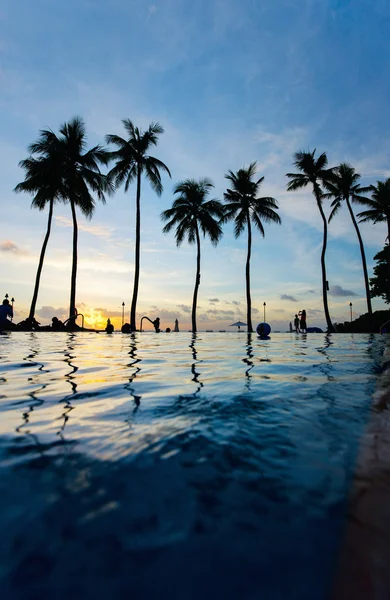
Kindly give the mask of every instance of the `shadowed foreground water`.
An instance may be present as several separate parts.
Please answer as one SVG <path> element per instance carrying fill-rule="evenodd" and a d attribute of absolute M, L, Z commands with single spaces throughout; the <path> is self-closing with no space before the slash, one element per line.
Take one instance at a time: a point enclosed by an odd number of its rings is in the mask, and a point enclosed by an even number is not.
<path fill-rule="evenodd" d="M 266 342 L 248 334 L 136 334 L 132 336 L 78 333 L 13 333 L 0 338 L 0 597 L 6 599 L 124 598 L 313 600 L 329 598 L 345 521 L 345 513 L 359 442 L 367 423 L 384 342 L 379 336 L 352 335 L 276 335 Z"/>

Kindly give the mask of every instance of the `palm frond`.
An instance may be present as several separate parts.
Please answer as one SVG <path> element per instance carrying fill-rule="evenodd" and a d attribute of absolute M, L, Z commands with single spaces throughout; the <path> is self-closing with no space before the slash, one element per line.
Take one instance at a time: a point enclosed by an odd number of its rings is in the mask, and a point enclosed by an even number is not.
<path fill-rule="evenodd" d="M 333 207 L 333 209 L 330 214 L 328 220 L 329 224 L 339 211 L 341 207 L 342 203 L 340 199 L 336 199 L 331 203 L 331 207 Z"/>

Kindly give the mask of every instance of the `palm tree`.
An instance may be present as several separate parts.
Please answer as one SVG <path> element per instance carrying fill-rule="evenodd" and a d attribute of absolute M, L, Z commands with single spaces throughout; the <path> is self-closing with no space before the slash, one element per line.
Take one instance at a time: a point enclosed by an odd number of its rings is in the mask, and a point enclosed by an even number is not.
<path fill-rule="evenodd" d="M 105 192 L 110 194 L 113 190 L 108 177 L 100 172 L 99 164 L 107 165 L 109 161 L 109 153 L 101 145 L 97 145 L 86 151 L 86 136 L 85 125 L 81 117 L 76 117 L 60 127 L 60 140 L 63 151 L 63 176 L 68 192 L 67 197 L 71 207 L 73 226 L 73 251 L 71 281 L 70 310 L 69 317 L 73 318 L 76 313 L 75 304 L 76 293 L 78 229 L 76 211 L 77 205 L 86 218 L 91 219 L 95 206 L 95 201 L 90 192 L 96 193 L 100 201 L 105 204 Z"/>
<path fill-rule="evenodd" d="M 385 182 L 378 181 L 376 186 L 372 185 L 368 188 L 371 193 L 371 199 L 366 199 L 364 203 L 369 209 L 358 214 L 359 222 L 372 222 L 374 223 L 383 222 L 387 223 L 388 234 L 387 239 L 390 245 L 390 177 Z"/>
<path fill-rule="evenodd" d="M 57 199 L 70 203 L 73 223 L 73 249 L 69 317 L 73 318 L 75 314 L 76 280 L 77 276 L 77 252 L 78 230 L 76 211 L 77 206 L 87 218 L 91 218 L 95 206 L 95 202 L 91 192 L 95 192 L 101 201 L 105 202 L 105 192 L 111 193 L 112 187 L 106 175 L 102 174 L 99 169 L 99 163 L 108 164 L 108 152 L 98 144 L 86 152 L 86 135 L 84 122 L 80 117 L 76 117 L 61 126 L 58 136 L 50 130 L 42 130 L 38 141 L 30 145 L 29 149 L 32 155 L 38 155 L 37 159 L 33 157 L 22 162 L 22 166 L 27 170 L 27 179 L 15 189 L 19 191 L 37 192 L 39 205 L 49 202 L 49 218 L 48 231 L 41 254 L 42 263 L 50 230 L 52 213 L 50 201 Z M 38 281 L 39 286 L 40 271 L 38 267 L 39 274 Z"/>
<path fill-rule="evenodd" d="M 390 177 L 386 181 L 377 181 L 377 185 L 370 186 L 371 195 L 371 199 L 367 199 L 364 203 L 368 208 L 368 210 L 362 212 L 357 215 L 360 223 L 365 222 L 373 222 L 374 224 L 380 222 L 386 222 L 388 231 L 387 240 L 390 246 Z M 390 276 L 390 254 L 388 254 L 389 258 L 388 264 L 389 272 L 389 278 Z"/>
<path fill-rule="evenodd" d="M 356 203 L 365 204 L 368 199 L 361 195 L 370 191 L 370 187 L 361 187 L 359 181 L 361 177 L 352 166 L 346 163 L 342 163 L 335 169 L 333 179 L 325 182 L 325 186 L 328 191 L 327 197 L 333 197 L 334 199 L 331 205 L 333 209 L 329 217 L 329 223 L 338 212 L 344 201 L 347 205 L 359 242 L 365 283 L 367 304 L 368 313 L 372 315 L 372 311 L 368 273 L 363 242 L 359 228 L 351 205 L 351 201 Z"/>
<path fill-rule="evenodd" d="M 264 238 L 265 233 L 264 231 L 263 222 L 277 223 L 281 223 L 280 217 L 276 211 L 279 208 L 276 200 L 271 197 L 257 197 L 258 192 L 264 177 L 257 180 L 252 180 L 256 173 L 256 162 L 252 162 L 248 168 L 242 168 L 235 173 L 230 170 L 225 177 L 233 186 L 224 193 L 225 205 L 223 223 L 234 219 L 235 225 L 234 233 L 236 238 L 243 232 L 246 226 L 248 232 L 246 270 L 247 325 L 248 332 L 252 332 L 250 279 L 250 267 L 252 240 L 252 229 L 251 222 L 255 225 Z"/>
<path fill-rule="evenodd" d="M 152 122 L 146 131 L 142 131 L 128 119 L 122 121 L 129 138 L 124 139 L 116 135 L 106 135 L 106 141 L 118 147 L 117 151 L 111 152 L 110 156 L 116 163 L 109 173 L 109 178 L 115 182 L 116 188 L 125 183 L 125 193 L 135 179 L 137 184 L 136 197 L 136 226 L 134 282 L 130 318 L 131 330 L 136 331 L 136 309 L 138 293 L 140 269 L 140 214 L 141 178 L 143 173 L 159 197 L 163 191 L 160 170 L 164 170 L 171 177 L 169 169 L 163 162 L 147 153 L 152 146 L 156 146 L 158 142 L 158 136 L 165 132 L 163 128 L 159 123 Z"/>
<path fill-rule="evenodd" d="M 51 231 L 53 211 L 55 200 L 63 200 L 63 191 L 61 188 L 61 178 L 57 168 L 56 161 L 50 156 L 38 159 L 30 157 L 20 162 L 19 166 L 25 170 L 25 180 L 15 187 L 15 192 L 26 192 L 34 195 L 31 205 L 32 208 L 38 208 L 38 210 L 43 210 L 49 205 L 47 228 L 40 255 L 36 276 L 33 295 L 30 307 L 29 316 L 30 319 L 34 318 L 40 283 L 41 274 L 44 262 L 45 254 Z"/>
<path fill-rule="evenodd" d="M 313 152 L 307 151 L 298 151 L 294 156 L 294 164 L 300 172 L 298 173 L 287 173 L 286 175 L 290 180 L 287 186 L 287 191 L 293 191 L 303 188 L 310 184 L 313 189 L 313 194 L 316 200 L 318 208 L 320 212 L 323 223 L 323 242 L 321 256 L 322 284 L 324 311 L 328 329 L 328 333 L 334 332 L 334 328 L 331 321 L 328 308 L 327 291 L 327 281 L 325 259 L 327 243 L 327 220 L 324 213 L 322 203 L 324 195 L 321 186 L 331 179 L 333 174 L 334 169 L 327 167 L 328 161 L 326 153 L 322 153 L 318 158 L 315 158 L 316 148 Z"/>
<path fill-rule="evenodd" d="M 200 278 L 200 262 L 201 258 L 200 243 L 200 230 L 204 236 L 208 235 L 213 245 L 216 246 L 222 235 L 222 229 L 220 221 L 224 213 L 223 206 L 217 199 L 206 200 L 210 191 L 214 186 L 208 178 L 198 180 L 188 179 L 177 184 L 174 189 L 174 194 L 180 194 L 173 202 L 172 208 L 166 210 L 161 213 L 161 219 L 167 222 L 163 229 L 163 233 L 168 233 L 176 225 L 175 239 L 178 247 L 186 237 L 190 244 L 197 243 L 197 262 L 195 283 L 192 308 L 192 330 L 195 334 L 197 330 L 196 320 L 197 300 Z"/>

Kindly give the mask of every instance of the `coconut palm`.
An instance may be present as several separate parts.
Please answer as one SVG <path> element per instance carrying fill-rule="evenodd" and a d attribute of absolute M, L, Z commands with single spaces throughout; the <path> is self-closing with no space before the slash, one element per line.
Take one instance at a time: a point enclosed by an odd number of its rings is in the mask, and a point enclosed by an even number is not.
<path fill-rule="evenodd" d="M 377 185 L 370 186 L 371 198 L 366 200 L 364 203 L 369 209 L 358 214 L 359 222 L 374 222 L 372 223 L 385 222 L 387 225 L 387 232 L 388 230 L 387 241 L 390 246 L 390 177 L 386 181 L 377 181 Z M 388 262 L 389 276 L 390 279 L 390 255 L 388 252 L 389 260 Z"/>
<path fill-rule="evenodd" d="M 390 177 L 385 182 L 378 181 L 376 186 L 373 185 L 368 188 L 371 193 L 371 198 L 365 200 L 364 204 L 368 207 L 368 210 L 362 212 L 357 215 L 360 223 L 365 222 L 371 222 L 375 223 L 382 222 L 386 222 L 388 233 L 387 240 L 390 245 Z"/>
<path fill-rule="evenodd" d="M 73 247 L 69 317 L 73 319 L 76 312 L 75 307 L 77 271 L 77 252 L 78 230 L 76 211 L 77 206 L 88 219 L 92 216 L 96 202 L 90 192 L 95 193 L 101 201 L 105 202 L 105 192 L 111 193 L 112 187 L 107 177 L 100 172 L 99 163 L 108 164 L 108 155 L 105 149 L 98 145 L 86 151 L 86 135 L 84 122 L 80 117 L 76 117 L 61 126 L 58 136 L 50 130 L 41 131 L 38 141 L 30 145 L 29 150 L 39 158 L 32 157 L 21 163 L 26 170 L 27 176 L 25 182 L 16 187 L 17 191 L 28 191 L 37 193 L 37 206 L 43 206 L 49 202 L 49 222 L 43 250 L 42 263 L 50 231 L 52 212 L 52 201 L 59 199 L 70 204 L 73 223 Z M 39 275 L 38 280 L 39 285 L 40 271 L 38 266 Z"/>
<path fill-rule="evenodd" d="M 44 262 L 45 254 L 51 231 L 54 203 L 59 200 L 63 199 L 62 181 L 58 171 L 56 161 L 49 157 L 41 158 L 37 159 L 30 156 L 30 157 L 20 162 L 19 166 L 25 170 L 25 180 L 15 187 L 15 192 L 26 192 L 34 195 L 31 205 L 31 207 L 39 210 L 43 210 L 49 205 L 47 228 L 40 255 L 36 276 L 33 295 L 30 307 L 29 316 L 30 319 L 34 318 L 40 283 L 41 274 Z"/>
<path fill-rule="evenodd" d="M 163 190 L 160 171 L 164 171 L 171 177 L 169 169 L 162 161 L 148 154 L 152 146 L 157 146 L 158 138 L 165 131 L 159 123 L 152 122 L 146 131 L 142 131 L 128 119 L 122 121 L 128 136 L 126 140 L 117 135 L 106 135 L 106 142 L 117 146 L 118 150 L 111 152 L 110 157 L 116 161 L 108 176 L 118 187 L 123 184 L 126 193 L 131 183 L 135 180 L 137 185 L 136 196 L 136 228 L 135 251 L 135 265 L 133 294 L 131 306 L 130 323 L 132 330 L 136 330 L 136 309 L 138 293 L 140 269 L 140 215 L 141 179 L 143 174 L 159 197 Z"/>
<path fill-rule="evenodd" d="M 358 238 L 360 248 L 364 277 L 366 291 L 367 307 L 368 313 L 372 315 L 372 310 L 368 275 L 364 247 L 362 237 L 350 202 L 365 204 L 368 200 L 362 195 L 370 191 L 370 187 L 361 187 L 359 181 L 361 177 L 352 166 L 346 163 L 342 163 L 335 169 L 333 177 L 330 181 L 325 181 L 325 186 L 328 191 L 327 197 L 335 198 L 331 204 L 332 211 L 329 217 L 329 223 L 334 218 L 344 202 L 346 203 Z"/>
<path fill-rule="evenodd" d="M 200 281 L 200 263 L 201 259 L 200 232 L 202 232 L 204 237 L 208 236 L 215 247 L 222 236 L 222 229 L 220 221 L 224 213 L 223 206 L 217 199 L 206 200 L 208 195 L 214 186 L 208 178 L 198 180 L 188 179 L 177 184 L 174 189 L 174 193 L 179 195 L 173 202 L 172 208 L 166 210 L 161 213 L 161 219 L 167 222 L 163 229 L 163 233 L 167 233 L 176 226 L 175 238 L 178 247 L 186 237 L 190 244 L 197 243 L 197 260 L 195 284 L 193 296 L 192 311 L 192 332 L 197 332 L 196 316 L 198 292 Z"/>
<path fill-rule="evenodd" d="M 95 207 L 95 200 L 91 192 L 97 195 L 98 199 L 105 203 L 105 193 L 110 194 L 113 190 L 108 177 L 100 172 L 99 164 L 107 165 L 109 160 L 109 153 L 101 145 L 97 145 L 86 151 L 87 143 L 85 125 L 81 117 L 76 117 L 60 127 L 60 140 L 63 150 L 64 181 L 68 191 L 67 196 L 71 209 L 73 225 L 73 249 L 71 283 L 70 310 L 69 315 L 72 319 L 76 313 L 75 304 L 76 292 L 78 227 L 77 223 L 76 206 L 80 209 L 83 215 L 89 219 L 92 217 Z"/>
<path fill-rule="evenodd" d="M 234 220 L 235 226 L 234 234 L 237 239 L 247 227 L 246 287 L 247 309 L 247 331 L 252 333 L 250 277 L 250 266 L 252 242 L 252 222 L 259 231 L 263 237 L 265 234 L 263 222 L 281 224 L 281 219 L 277 212 L 279 207 L 276 200 L 271 197 L 257 197 L 261 185 L 265 177 L 254 180 L 256 173 L 256 162 L 252 162 L 248 168 L 241 168 L 235 173 L 230 170 L 225 177 L 231 184 L 232 188 L 227 190 L 224 194 L 225 204 L 223 222 Z"/>
<path fill-rule="evenodd" d="M 327 181 L 331 180 L 334 169 L 330 168 L 326 168 L 328 163 L 327 155 L 323 152 L 317 159 L 315 156 L 316 148 L 312 152 L 308 151 L 298 151 L 294 156 L 294 164 L 300 172 L 298 173 L 287 173 L 286 175 L 290 180 L 287 186 L 287 191 L 293 191 L 311 185 L 323 223 L 323 242 L 321 256 L 322 284 L 324 309 L 328 332 L 335 332 L 329 314 L 327 295 L 327 282 L 325 258 L 327 245 L 327 220 L 324 213 L 322 203 L 324 196 L 323 191 L 321 188 Z"/>

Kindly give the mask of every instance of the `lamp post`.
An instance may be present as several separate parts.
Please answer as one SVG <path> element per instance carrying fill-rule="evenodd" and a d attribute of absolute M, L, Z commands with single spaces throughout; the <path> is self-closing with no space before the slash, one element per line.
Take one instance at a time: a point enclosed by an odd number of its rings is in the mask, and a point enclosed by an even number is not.
<path fill-rule="evenodd" d="M 264 318 L 264 322 L 266 322 L 266 302 L 264 302 L 263 305 Z"/>
<path fill-rule="evenodd" d="M 124 314 L 125 304 L 126 303 L 122 302 L 122 327 L 124 323 Z"/>
<path fill-rule="evenodd" d="M 349 303 L 350 311 L 350 320 L 352 323 L 352 306 L 353 306 L 352 302 Z"/>

